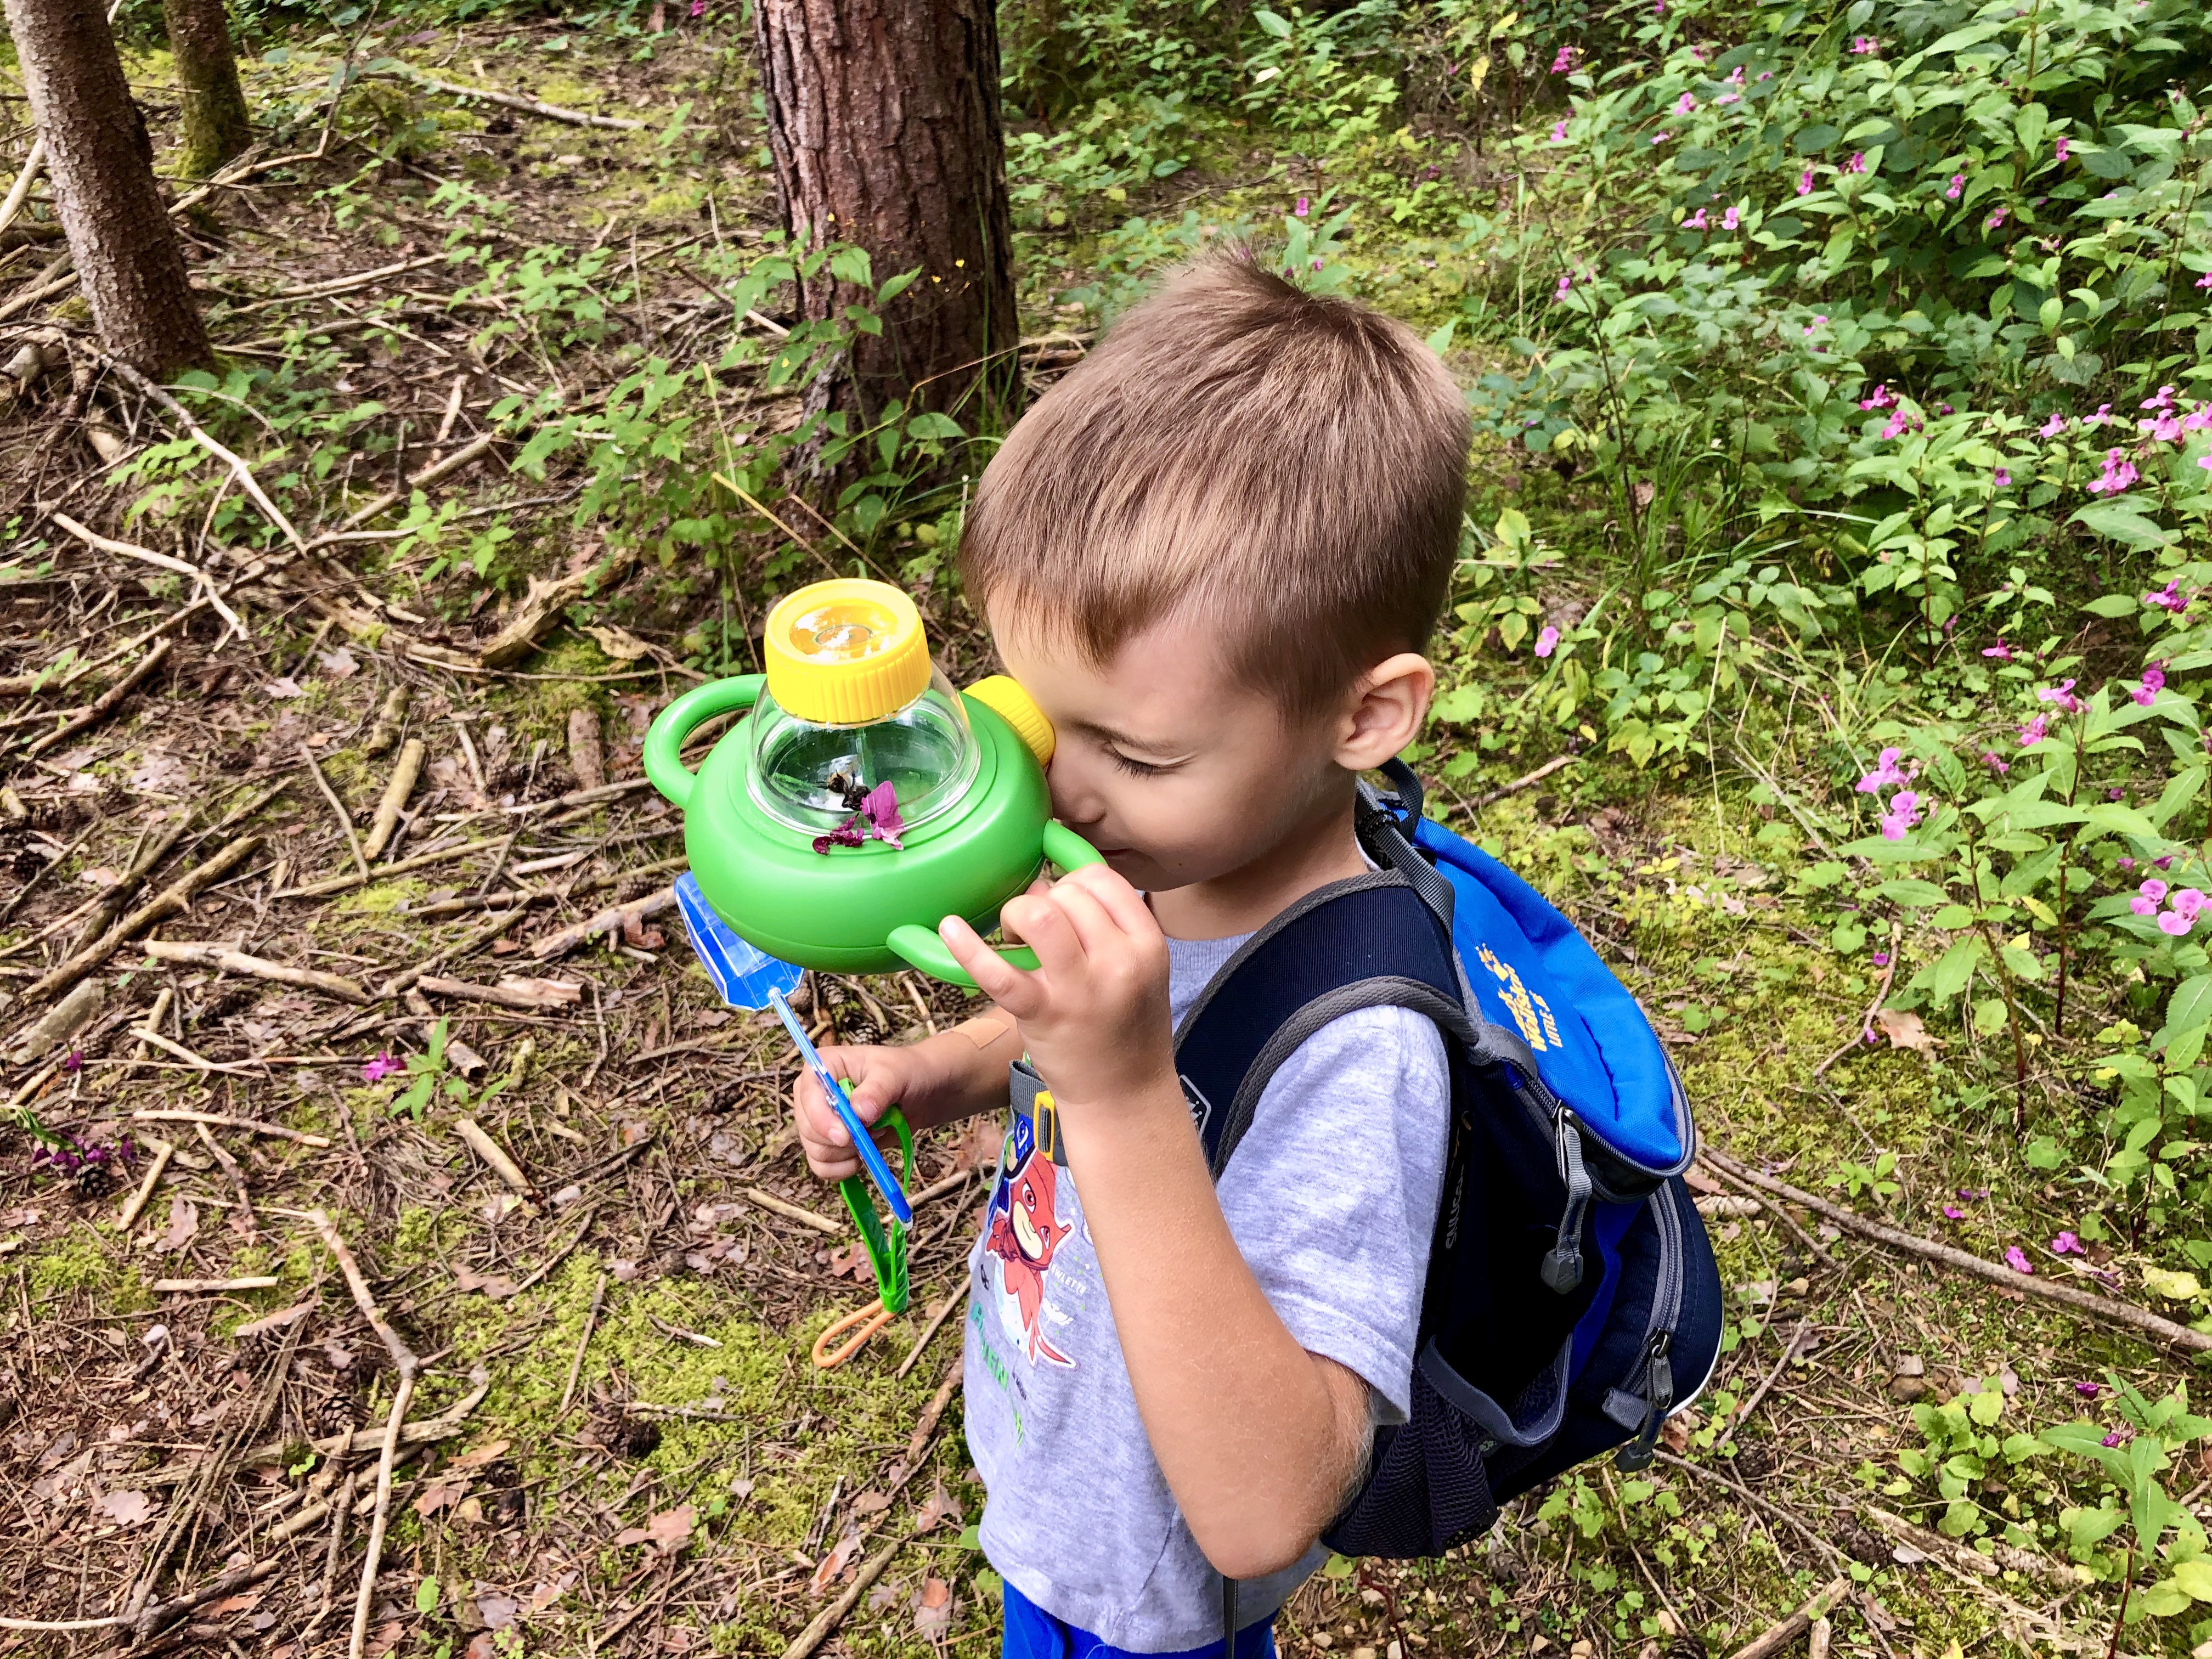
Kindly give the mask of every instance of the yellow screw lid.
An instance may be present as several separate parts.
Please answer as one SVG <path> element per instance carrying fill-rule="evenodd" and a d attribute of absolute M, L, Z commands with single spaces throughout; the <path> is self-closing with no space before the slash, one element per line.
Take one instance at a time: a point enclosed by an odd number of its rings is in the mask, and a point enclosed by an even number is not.
<path fill-rule="evenodd" d="M 1019 683 L 1005 674 L 988 677 L 967 688 L 967 694 L 1000 714 L 1030 750 L 1041 765 L 1049 764 L 1056 747 L 1056 735 L 1050 720 Z"/>
<path fill-rule="evenodd" d="M 824 724 L 853 725 L 887 718 L 918 697 L 930 684 L 932 666 L 921 621 L 915 603 L 896 587 L 868 579 L 838 579 L 811 585 L 786 596 L 769 613 L 763 643 L 768 690 L 778 705 L 799 719 Z"/>

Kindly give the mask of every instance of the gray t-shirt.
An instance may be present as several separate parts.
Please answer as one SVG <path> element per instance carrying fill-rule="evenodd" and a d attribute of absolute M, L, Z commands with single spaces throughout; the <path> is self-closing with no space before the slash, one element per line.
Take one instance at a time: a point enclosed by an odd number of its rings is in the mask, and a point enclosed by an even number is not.
<path fill-rule="evenodd" d="M 1072 1175 L 1038 1152 L 1016 1163 L 1010 1153 L 969 1263 L 972 1292 L 965 1328 L 965 1418 L 970 1452 L 988 1492 L 980 1538 L 990 1564 L 1036 1606 L 1115 1646 L 1154 1654 L 1196 1647 L 1219 1638 L 1220 1582 L 1186 1526 L 1146 1437 Z M 1442 1039 L 1431 1022 L 1401 1008 L 1370 1008 L 1340 1016 L 1299 1046 L 1272 1079 L 1215 1191 L 1237 1246 L 1277 1314 L 1304 1349 L 1345 1364 L 1370 1385 L 1376 1422 L 1404 1422 L 1449 1118 L 1449 1083 Z M 1178 1022 L 1243 938 L 1170 942 L 1171 1015 Z M 1318 1545 L 1294 1567 L 1240 1589 L 1240 1620 L 1269 1617 L 1327 1555 Z"/>

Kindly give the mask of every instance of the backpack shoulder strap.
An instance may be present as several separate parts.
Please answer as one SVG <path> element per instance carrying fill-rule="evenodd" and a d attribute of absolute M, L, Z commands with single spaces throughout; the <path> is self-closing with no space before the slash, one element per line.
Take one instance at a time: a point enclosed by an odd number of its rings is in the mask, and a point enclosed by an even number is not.
<path fill-rule="evenodd" d="M 1324 1024 L 1358 1008 L 1396 1005 L 1425 1015 L 1468 1050 L 1481 1054 L 1488 1028 L 1471 1018 L 1449 931 L 1401 872 L 1384 869 L 1330 884 L 1298 900 L 1245 942 L 1217 974 L 1176 1031 L 1176 1066 L 1216 1179 L 1251 1123 L 1261 1092 L 1285 1060 Z"/>

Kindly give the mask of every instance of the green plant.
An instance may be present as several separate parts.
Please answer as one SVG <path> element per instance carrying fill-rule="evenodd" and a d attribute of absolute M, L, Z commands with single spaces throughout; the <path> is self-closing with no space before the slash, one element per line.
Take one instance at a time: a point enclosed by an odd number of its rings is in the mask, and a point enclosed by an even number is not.
<path fill-rule="evenodd" d="M 2104 1578 L 2122 1583 L 2119 1623 L 2180 1614 L 2199 1603 L 2212 1603 L 2212 1563 L 2203 1524 L 2166 1491 L 2164 1480 L 2183 1448 L 2212 1437 L 2212 1419 L 2189 1413 L 2185 1385 L 2154 1401 L 2115 1376 L 2106 1381 L 2126 1427 L 2113 1431 L 2084 1420 L 2045 1429 L 2039 1437 L 2044 1444 L 2089 1462 L 2103 1476 L 2110 1489 L 2094 1507 L 2069 1508 L 2060 1516 L 2072 1556 Z M 2137 1563 L 2154 1566 L 2160 1575 L 2138 1595 L 2131 1595 Z M 2124 1557 L 2118 1560 L 2102 1546 L 2124 1527 L 2128 1530 Z"/>

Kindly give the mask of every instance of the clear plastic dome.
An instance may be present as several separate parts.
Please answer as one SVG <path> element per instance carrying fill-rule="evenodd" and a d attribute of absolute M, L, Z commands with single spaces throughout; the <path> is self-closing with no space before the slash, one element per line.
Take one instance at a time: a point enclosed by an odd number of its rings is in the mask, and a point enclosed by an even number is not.
<path fill-rule="evenodd" d="M 805 721 L 781 707 L 763 686 L 750 718 L 752 733 L 749 790 L 756 804 L 775 819 L 812 836 L 836 830 L 853 817 L 860 793 L 888 781 L 894 786 L 900 817 L 908 830 L 917 828 L 958 801 L 976 774 L 981 758 L 959 695 L 933 665 L 928 685 L 918 696 L 886 718 L 850 724 Z"/>

